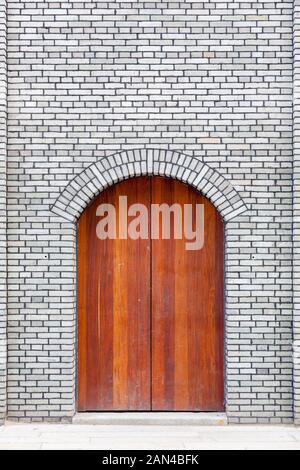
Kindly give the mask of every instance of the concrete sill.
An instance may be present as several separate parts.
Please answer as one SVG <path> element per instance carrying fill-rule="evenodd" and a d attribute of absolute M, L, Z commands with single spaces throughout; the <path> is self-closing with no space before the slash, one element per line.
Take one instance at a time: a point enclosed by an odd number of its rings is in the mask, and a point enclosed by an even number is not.
<path fill-rule="evenodd" d="M 172 425 L 177 426 L 223 426 L 227 425 L 226 413 L 210 413 L 176 412 L 98 412 L 96 413 L 77 413 L 74 417 L 72 423 L 78 425 L 80 424 L 85 425 L 148 425 L 168 426 Z"/>

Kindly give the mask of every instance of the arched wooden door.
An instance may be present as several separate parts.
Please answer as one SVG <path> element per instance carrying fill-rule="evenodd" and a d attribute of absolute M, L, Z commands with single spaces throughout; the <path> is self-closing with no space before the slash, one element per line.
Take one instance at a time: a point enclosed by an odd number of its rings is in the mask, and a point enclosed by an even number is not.
<path fill-rule="evenodd" d="M 121 182 L 100 194 L 83 213 L 78 224 L 78 411 L 117 410 L 165 410 L 224 411 L 224 379 L 223 222 L 213 205 L 204 197 L 190 187 L 177 181 L 160 177 L 140 177 Z M 150 215 L 152 206 L 178 204 L 182 209 L 183 228 L 185 208 L 190 205 L 194 231 L 196 227 L 196 207 L 204 206 L 204 244 L 202 249 L 193 250 L 187 249 L 186 238 L 181 239 L 174 232 L 172 221 L 180 222 L 172 212 L 170 238 L 160 230 L 158 239 L 150 238 L 154 222 Z M 143 238 L 134 239 L 119 233 L 120 203 L 124 212 L 124 195 L 128 207 L 137 203 L 148 209 L 148 218 L 144 220 Z M 97 231 L 99 221 L 104 219 L 96 214 L 101 204 L 111 204 L 116 210 L 116 238 L 101 240 Z M 127 222 L 135 218 L 129 216 Z"/>

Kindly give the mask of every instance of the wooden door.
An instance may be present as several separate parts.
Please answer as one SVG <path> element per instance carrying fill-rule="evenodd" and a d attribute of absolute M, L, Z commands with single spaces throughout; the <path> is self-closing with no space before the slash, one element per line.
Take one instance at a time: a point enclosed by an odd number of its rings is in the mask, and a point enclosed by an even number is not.
<path fill-rule="evenodd" d="M 97 197 L 81 216 L 78 227 L 78 410 L 171 410 L 220 411 L 224 409 L 224 372 L 223 255 L 223 223 L 214 206 L 196 191 L 180 182 L 159 177 L 140 177 L 117 184 Z M 204 204 L 204 245 L 201 250 L 187 251 L 185 239 L 175 239 L 172 231 L 170 239 L 162 239 L 161 232 L 158 239 L 131 239 L 99 240 L 95 232 L 99 219 L 96 215 L 97 208 L 101 203 L 114 204 L 119 215 L 119 196 L 127 196 L 128 205 L 141 202 L 148 210 L 148 229 L 151 234 L 150 204 L 179 204 L 183 209 L 185 204 Z M 195 228 L 195 211 L 193 211 L 193 223 Z"/>
<path fill-rule="evenodd" d="M 96 234 L 96 227 L 100 217 L 95 216 L 99 204 L 112 204 L 116 209 L 118 222 L 119 206 L 119 196 L 127 196 L 129 205 L 138 201 L 149 207 L 150 199 L 150 178 L 139 178 L 120 183 L 104 192 L 85 210 L 80 219 L 78 227 L 78 313 L 79 317 L 78 330 L 78 407 L 79 411 L 90 410 L 147 410 L 151 409 L 150 323 L 150 240 L 138 240 L 122 239 L 100 241 Z"/>
<path fill-rule="evenodd" d="M 194 207 L 198 204 L 204 204 L 204 247 L 199 250 L 187 250 L 184 241 L 174 239 L 165 240 L 161 238 L 152 241 L 152 410 L 172 410 L 217 411 L 223 410 L 224 394 L 224 384 L 223 361 L 224 354 L 223 331 L 223 226 L 222 221 L 215 208 L 208 200 L 193 189 L 170 179 L 154 178 L 152 184 L 152 203 L 157 204 L 166 203 L 170 205 L 177 203 L 182 207 L 186 204 L 190 204 Z M 193 215 L 193 225 L 195 229 L 195 209 Z"/>

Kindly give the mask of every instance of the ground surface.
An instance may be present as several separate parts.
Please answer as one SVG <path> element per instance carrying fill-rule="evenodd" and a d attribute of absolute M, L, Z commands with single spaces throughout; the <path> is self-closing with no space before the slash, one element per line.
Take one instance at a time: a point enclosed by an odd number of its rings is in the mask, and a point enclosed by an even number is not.
<path fill-rule="evenodd" d="M 89 425 L 26 424 L 8 423 L 0 428 L 0 449 L 92 449 L 117 450 L 134 449 L 149 450 L 161 449 L 165 450 L 172 449 L 182 450 L 187 449 L 294 449 L 300 449 L 300 427 L 286 426 L 156 426 L 121 425 L 119 426 Z"/>

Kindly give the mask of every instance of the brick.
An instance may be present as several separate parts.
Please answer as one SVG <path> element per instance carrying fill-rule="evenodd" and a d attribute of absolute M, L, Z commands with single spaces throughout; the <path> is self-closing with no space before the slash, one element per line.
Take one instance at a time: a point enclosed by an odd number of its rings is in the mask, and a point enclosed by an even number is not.
<path fill-rule="evenodd" d="M 298 232 L 300 156 L 298 102 L 295 96 L 294 121 L 292 102 L 293 68 L 293 31 L 295 61 L 294 76 L 296 87 L 299 79 L 299 1 L 262 2 L 198 2 L 127 1 L 95 2 L 69 2 L 57 3 L 2 0 L 0 4 L 0 24 L 4 25 L 5 7 L 7 3 L 8 108 L 7 151 L 6 147 L 6 96 L 0 94 L 0 258 L 5 260 L 5 192 L 7 178 L 8 334 L 8 379 L 7 414 L 10 418 L 34 420 L 69 420 L 75 412 L 76 300 L 76 230 L 74 222 L 87 203 L 102 189 L 116 181 L 134 174 L 159 173 L 186 180 L 213 200 L 226 222 L 226 248 L 227 413 L 230 423 L 291 422 L 293 418 L 293 395 L 295 391 L 295 414 L 299 423 L 300 395 L 299 366 L 295 365 L 296 372 L 293 384 L 292 321 L 295 334 L 299 336 L 299 292 L 293 305 L 292 251 L 293 241 L 295 249 L 294 278 L 295 292 L 299 283 Z M 4 417 L 6 378 L 6 333 L 5 262 L 0 270 L 0 315 L 0 418 Z M 0 27 L 0 56 L 5 53 L 5 28 Z M 5 66 L 0 68 L 0 82 L 6 84 Z M 294 234 L 292 230 L 293 201 L 296 217 Z M 295 168 L 294 201 L 292 163 Z M 293 6 L 296 13 L 293 27 Z"/>

